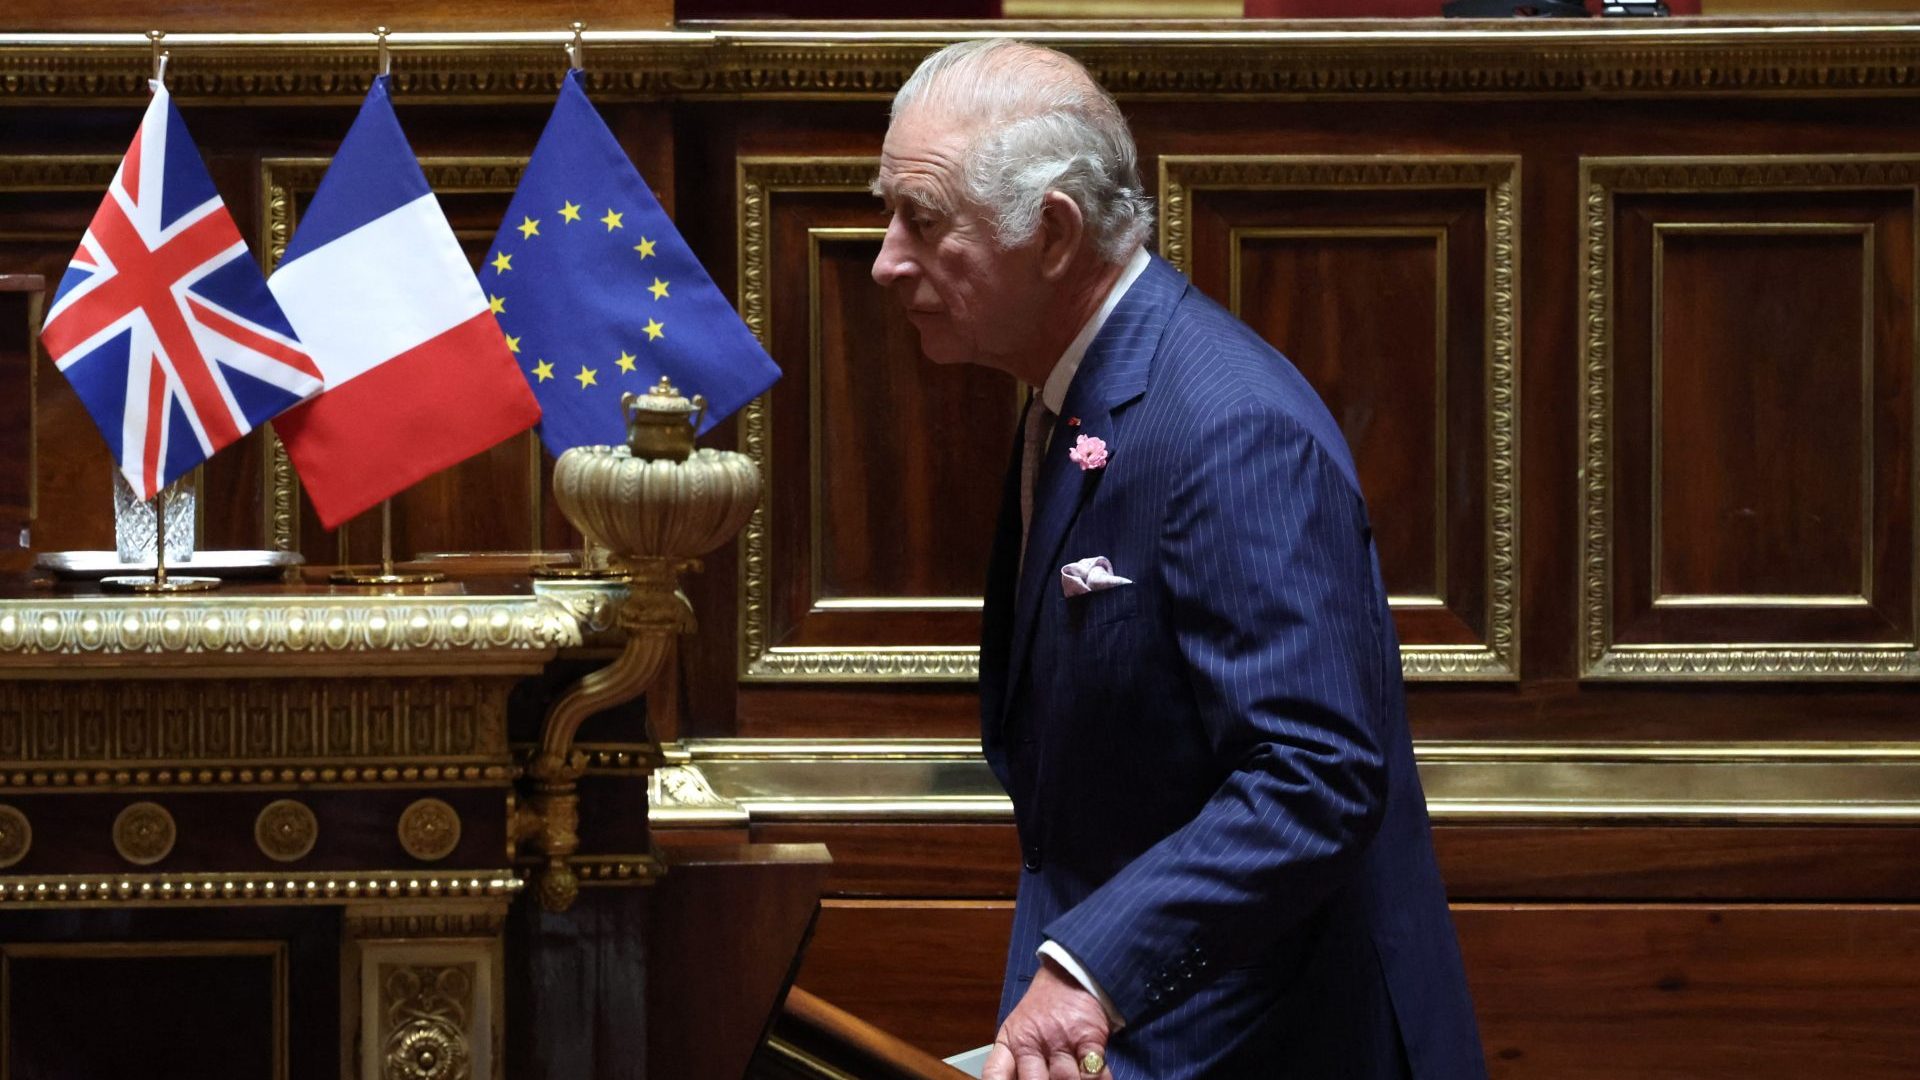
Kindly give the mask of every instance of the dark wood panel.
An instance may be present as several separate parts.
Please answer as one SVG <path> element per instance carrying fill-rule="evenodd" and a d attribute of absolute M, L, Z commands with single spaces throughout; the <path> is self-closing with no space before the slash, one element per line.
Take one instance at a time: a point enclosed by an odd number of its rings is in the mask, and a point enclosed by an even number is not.
<path fill-rule="evenodd" d="M 850 597 L 978 597 L 1017 409 L 1011 380 L 978 367 L 937 368 L 920 358 L 912 325 L 866 273 L 877 244 L 867 232 L 884 224 L 873 197 L 861 186 L 845 191 L 777 191 L 769 197 L 769 241 L 765 255 L 769 350 L 784 372 L 770 396 L 772 419 L 767 471 L 774 478 L 768 644 L 798 646 L 862 646 L 965 644 L 978 640 L 977 610 L 822 610 L 819 600 Z"/>
<path fill-rule="evenodd" d="M 264 1079 L 285 1075 L 286 990 L 281 959 L 272 943 L 208 945 L 123 945 L 115 949 L 80 944 L 46 951 L 16 947 L 0 954 L 7 982 L 6 1067 L 10 1076 L 137 1075 L 160 1077 L 215 1075 Z M 102 1038 L 96 1024 L 112 1024 L 112 1037 Z M 206 950 L 198 955 L 181 955 L 182 949 Z"/>
<path fill-rule="evenodd" d="M 1899 641 L 1912 633 L 1913 514 L 1910 478 L 1915 433 L 1910 401 L 1913 376 L 1914 218 L 1911 189 L 1795 190 L 1784 183 L 1776 191 L 1623 192 L 1617 199 L 1616 222 L 1612 504 L 1614 640 L 1626 644 L 1749 642 L 1814 643 Z"/>
<path fill-rule="evenodd" d="M 832 900 L 823 902 L 815 933 L 795 982 L 874 1025 L 943 1058 L 984 1044 L 993 1038 L 1012 916 L 1011 901 L 880 901 Z"/>
<path fill-rule="evenodd" d="M 898 306 L 870 277 L 879 246 L 879 229 L 869 233 L 813 236 L 812 296 L 807 297 L 815 356 L 807 376 L 818 380 L 814 421 L 820 425 L 812 471 L 816 503 L 812 516 L 819 576 L 812 587 L 817 598 L 979 597 L 998 501 L 998 486 L 981 480 L 1003 463 L 1017 404 L 1008 380 L 977 368 L 935 365 L 919 357 L 917 336 Z"/>
<path fill-rule="evenodd" d="M 765 842 L 816 842 L 826 844 L 834 859 L 826 888 L 833 897 L 928 897 L 981 899 L 1012 899 L 1018 884 L 1020 857 L 1016 829 L 1009 824 L 816 824 L 764 824 L 753 827 L 754 839 Z"/>
<path fill-rule="evenodd" d="M 33 416 L 34 351 L 32 344 L 37 303 L 46 281 L 38 275 L 12 275 L 0 266 L 0 550 L 28 546 L 24 531 L 30 519 L 33 483 L 32 436 Z"/>
<path fill-rule="evenodd" d="M 1369 505 L 1389 593 L 1432 606 L 1405 605 L 1395 613 L 1403 641 L 1418 644 L 1471 644 L 1486 635 L 1489 486 L 1487 467 L 1488 278 L 1486 194 L 1481 190 L 1345 189 L 1333 179 L 1323 188 L 1202 188 L 1191 194 L 1191 265 L 1194 284 L 1231 308 L 1294 363 L 1324 399 L 1350 444 Z"/>
<path fill-rule="evenodd" d="M 1910 972 L 1920 957 L 1920 910 L 1907 906 L 1464 904 L 1454 910 L 1484 1040 L 1495 1075 L 1506 1077 L 1906 1077 L 1920 1064 L 1911 1021 L 1920 991 Z M 1011 914 L 1003 903 L 831 901 L 826 904 L 799 980 L 869 1021 L 939 1055 L 969 1048 L 989 1039 Z"/>
<path fill-rule="evenodd" d="M 1445 345 L 1450 339 L 1446 318 L 1444 228 L 1340 228 L 1243 229 L 1231 242 L 1240 277 L 1229 284 L 1237 313 L 1297 364 L 1329 401 L 1351 442 L 1369 500 L 1402 511 L 1380 519 L 1374 535 L 1391 593 L 1439 598 L 1443 588 L 1445 494 L 1439 483 L 1444 436 L 1437 409 L 1444 398 Z M 1395 298 L 1395 318 L 1379 319 L 1371 298 L 1383 295 Z"/>
<path fill-rule="evenodd" d="M 1865 461 L 1872 358 L 1866 335 L 1873 307 L 1872 231 L 1861 224 L 1782 233 L 1763 226 L 1731 226 L 1703 231 L 1656 225 L 1656 349 L 1654 438 L 1658 439 L 1655 578 L 1658 597 L 1692 594 L 1867 594 L 1868 505 L 1872 466 Z M 1798 416 L 1819 416 L 1820 423 L 1795 423 Z"/>
<path fill-rule="evenodd" d="M 1920 901 L 1920 828 L 1713 826 L 1527 826 L 1439 825 L 1434 830 L 1435 845 L 1449 893 L 1454 900 L 1552 900 Z"/>
<path fill-rule="evenodd" d="M 1456 901 L 1513 900 L 1920 901 L 1920 828 L 1859 826 L 1443 824 L 1434 827 L 1435 845 L 1451 898 Z M 871 824 L 786 823 L 756 825 L 751 832 L 758 842 L 825 843 L 835 859 L 826 892 L 837 898 L 901 898 L 1006 899 L 1013 897 L 1018 877 L 1017 837 L 1011 824 Z"/>
<path fill-rule="evenodd" d="M 813 919 L 828 858 L 822 849 L 806 845 L 681 845 L 668 838 L 660 847 L 667 875 L 646 890 L 645 940 L 622 940 L 622 945 L 645 949 L 645 972 L 631 971 L 629 977 L 645 980 L 647 1062 L 601 1061 L 597 1075 L 636 1075 L 652 1077 L 742 1077 L 789 984 Z M 584 934 L 588 947 L 601 947 L 592 934 Z"/>
<path fill-rule="evenodd" d="M 1920 911 L 1910 907 L 1508 906 L 1467 905 L 1454 910 L 1491 1072 L 1498 1078 L 1693 1080 L 1704 1076 L 1889 1078 L 1913 1076 L 1920 1067 L 1920 1040 L 1914 1039 L 1920 988 L 1912 973 L 1920 962 Z"/>

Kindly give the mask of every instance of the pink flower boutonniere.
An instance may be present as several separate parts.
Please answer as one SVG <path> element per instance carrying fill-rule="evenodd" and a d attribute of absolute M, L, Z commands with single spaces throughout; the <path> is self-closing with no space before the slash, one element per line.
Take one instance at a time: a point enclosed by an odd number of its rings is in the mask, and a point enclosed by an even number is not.
<path fill-rule="evenodd" d="M 1068 453 L 1069 458 L 1084 471 L 1102 469 L 1107 465 L 1109 456 L 1106 443 L 1097 436 L 1080 435 Z"/>

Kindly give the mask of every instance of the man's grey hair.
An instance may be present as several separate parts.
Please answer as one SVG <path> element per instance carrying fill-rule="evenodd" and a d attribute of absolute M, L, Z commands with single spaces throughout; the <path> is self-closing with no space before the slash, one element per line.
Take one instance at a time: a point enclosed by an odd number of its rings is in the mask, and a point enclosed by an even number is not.
<path fill-rule="evenodd" d="M 967 193 L 994 216 L 997 243 L 1006 248 L 1029 240 L 1038 227 L 1046 193 L 1057 190 L 1077 203 L 1096 249 L 1107 262 L 1123 263 L 1149 235 L 1153 206 L 1140 180 L 1135 142 L 1116 103 L 1077 62 L 1056 51 L 1008 38 L 987 38 L 950 45 L 924 60 L 895 96 L 891 116 L 896 118 L 917 105 L 935 106 L 976 129 L 964 159 L 963 180 Z"/>

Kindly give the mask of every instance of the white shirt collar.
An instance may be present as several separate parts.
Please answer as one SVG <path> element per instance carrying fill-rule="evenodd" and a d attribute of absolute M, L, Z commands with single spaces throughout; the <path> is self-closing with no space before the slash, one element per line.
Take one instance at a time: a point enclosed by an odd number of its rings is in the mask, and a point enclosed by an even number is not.
<path fill-rule="evenodd" d="M 1067 392 L 1090 345 L 1130 287 L 1149 265 L 1150 257 L 1144 245 L 1136 250 L 1098 310 L 1081 329 L 1054 366 L 1040 392 L 1042 402 L 1049 411 L 1058 415 L 1063 407 Z"/>

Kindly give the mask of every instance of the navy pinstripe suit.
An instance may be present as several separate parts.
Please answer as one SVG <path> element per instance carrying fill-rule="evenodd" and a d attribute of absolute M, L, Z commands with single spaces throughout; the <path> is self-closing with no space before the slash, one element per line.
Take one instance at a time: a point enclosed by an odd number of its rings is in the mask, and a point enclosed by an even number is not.
<path fill-rule="evenodd" d="M 1353 464 L 1335 422 L 1303 377 L 1278 353 L 1157 257 L 1124 296 L 1092 344 L 1067 394 L 1060 425 L 1039 470 L 1027 557 L 1019 574 L 1018 445 L 994 548 L 984 618 L 981 683 L 984 749 L 1013 800 L 1025 859 L 1001 1011 L 1009 1012 L 1034 974 L 1038 942 L 1051 937 L 1084 965 L 1128 1020 L 1107 1055 L 1116 1079 L 1482 1077 L 1485 1070 L 1407 731 L 1396 637 Z M 1102 554 L 1133 584 L 1066 599 L 1057 580 L 1063 563 Z M 1111 456 L 1106 468 L 1082 471 L 1066 454 L 1079 434 L 1104 438 Z"/>

